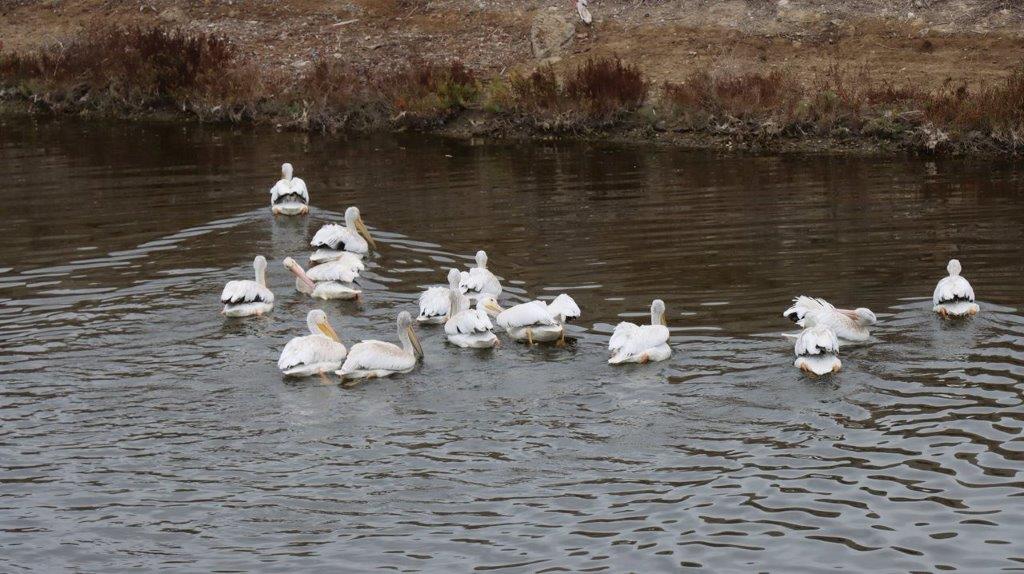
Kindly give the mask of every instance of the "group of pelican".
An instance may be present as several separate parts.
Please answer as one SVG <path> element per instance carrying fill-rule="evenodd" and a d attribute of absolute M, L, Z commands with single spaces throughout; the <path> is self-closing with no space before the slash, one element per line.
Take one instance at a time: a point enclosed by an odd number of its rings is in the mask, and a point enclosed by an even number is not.
<path fill-rule="evenodd" d="M 805 372 L 818 376 L 839 371 L 841 367 L 839 356 L 839 341 L 858 342 L 867 340 L 870 336 L 870 329 L 877 321 L 875 314 L 868 308 L 859 308 L 852 310 L 838 309 L 824 299 L 798 296 L 791 307 L 784 311 L 783 316 L 804 328 L 796 337 L 795 348 L 796 359 L 793 365 Z M 951 259 L 947 265 L 947 276 L 938 281 L 932 297 L 933 311 L 946 320 L 973 316 L 980 312 L 972 286 L 966 278 L 961 276 L 962 266 L 958 259 Z"/>
<path fill-rule="evenodd" d="M 499 347 L 495 326 L 512 340 L 532 345 L 542 343 L 565 344 L 565 324 L 581 316 L 579 305 L 565 292 L 548 301 L 532 300 L 504 308 L 498 303 L 503 291 L 501 280 L 488 267 L 488 256 L 484 250 L 476 252 L 476 266 L 464 271 L 452 268 L 447 273 L 447 285 L 429 287 L 419 295 L 417 323 L 442 325 L 448 342 L 458 347 L 483 349 Z M 397 315 L 398 344 L 374 340 L 361 341 L 348 350 L 322 310 L 314 309 L 307 314 L 308 335 L 293 338 L 283 349 L 277 365 L 285 376 L 323 376 L 332 371 L 343 379 L 382 377 L 413 370 L 424 353 L 413 327 L 413 317 L 405 310 Z M 295 290 L 317 299 L 358 299 L 362 294 L 354 282 L 365 269 L 363 258 L 377 247 L 356 206 L 346 209 L 343 225 L 329 223 L 318 230 L 311 241 L 310 268 L 305 270 L 293 257 L 284 258 L 283 266 L 295 275 Z M 840 370 L 839 341 L 866 341 L 877 318 L 869 308 L 838 309 L 823 299 L 800 295 L 782 315 L 804 328 L 796 337 L 794 366 L 816 377 Z M 608 342 L 609 364 L 658 362 L 670 358 L 672 351 L 664 301 L 655 298 L 650 307 L 650 324 L 618 323 Z M 274 295 L 266 283 L 267 259 L 258 255 L 253 262 L 255 280 L 228 281 L 221 294 L 222 314 L 229 317 L 261 316 L 273 309 Z M 933 294 L 933 310 L 944 318 L 974 316 L 979 310 L 971 284 L 961 274 L 961 264 L 954 258 L 947 266 L 948 276 L 939 281 Z M 309 195 L 305 183 L 293 175 L 293 167 L 286 162 L 281 168 L 282 178 L 270 190 L 273 215 L 297 215 L 309 213 Z"/>

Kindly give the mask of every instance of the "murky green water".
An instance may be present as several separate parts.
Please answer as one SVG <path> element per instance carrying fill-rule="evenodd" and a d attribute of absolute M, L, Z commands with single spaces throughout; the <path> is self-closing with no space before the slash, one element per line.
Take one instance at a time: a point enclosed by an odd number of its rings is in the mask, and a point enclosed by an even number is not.
<path fill-rule="evenodd" d="M 0 120 L 3 238 L 0 257 L 0 571 L 405 571 L 677 571 L 681 566 L 713 572 L 938 571 L 989 572 L 1024 568 L 1024 315 L 1024 171 L 992 163 L 854 158 L 716 156 L 653 148 L 558 144 L 482 145 L 416 138 L 341 141 L 295 135 L 207 129 Z M 311 233 L 354 203 L 382 244 L 363 280 L 364 300 L 323 304 L 345 341 L 392 337 L 397 309 L 415 310 L 416 295 L 484 247 L 513 300 L 569 292 L 584 310 L 567 349 L 533 348 L 508 342 L 492 353 L 448 347 L 439 328 L 419 328 L 427 353 L 423 367 L 406 376 L 348 388 L 281 379 L 274 361 L 288 337 L 302 333 L 311 301 L 296 293 L 282 258 L 307 253 Z M 873 308 L 881 320 L 870 343 L 843 348 L 844 370 L 829 382 L 811 382 L 794 370 L 782 309 L 800 292 Z M 614 369 L 605 365 L 607 336 L 616 321 L 643 316 L 653 296 L 667 301 L 675 355 L 662 364 Z M 271 259 L 269 282 L 279 298 L 270 317 L 227 322 L 217 314 L 220 288 L 227 279 L 248 277 L 256 252 Z M 930 294 L 951 255 L 961 259 L 980 299 L 983 314 L 968 323 L 944 326 L 930 312 Z M 272 219 L 266 193 L 285 160 L 307 181 L 315 208 L 308 219 Z"/>

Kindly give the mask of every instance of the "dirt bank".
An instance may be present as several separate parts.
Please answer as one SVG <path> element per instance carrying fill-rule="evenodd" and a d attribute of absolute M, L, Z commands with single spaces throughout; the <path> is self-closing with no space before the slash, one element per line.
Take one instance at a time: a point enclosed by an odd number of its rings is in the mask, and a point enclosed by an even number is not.
<path fill-rule="evenodd" d="M 807 0 L 592 0 L 593 25 L 581 23 L 570 0 L 551 2 L 516 0 L 361 0 L 339 1 L 291 0 L 127 0 L 9 0 L 0 7 L 0 39 L 5 54 L 28 54 L 68 46 L 87 32 L 111 26 L 155 26 L 226 37 L 244 56 L 247 70 L 274 85 L 259 97 L 261 108 L 237 115 L 303 127 L 352 127 L 348 111 L 344 121 L 310 122 L 307 108 L 296 113 L 303 121 L 289 121 L 282 110 L 293 109 L 315 68 L 336 67 L 359 71 L 350 81 L 333 76 L 336 86 L 399 73 L 425 62 L 461 62 L 478 79 L 524 77 L 548 65 L 563 79 L 589 60 L 616 57 L 640 70 L 650 93 L 643 103 L 599 122 L 565 122 L 556 117 L 527 118 L 532 111 L 521 105 L 494 106 L 494 96 L 463 98 L 428 122 L 409 122 L 400 106 L 389 106 L 387 129 L 429 129 L 458 134 L 519 135 L 586 132 L 589 137 L 652 138 L 730 146 L 793 147 L 793 140 L 806 140 L 810 147 L 864 148 L 863 144 L 851 145 L 874 114 L 889 123 L 868 129 L 869 140 L 885 140 L 883 147 L 916 147 L 929 138 L 918 129 L 933 121 L 934 113 L 917 114 L 919 108 L 932 108 L 936 93 L 980 93 L 1004 82 L 1021 63 L 1024 46 L 1024 6 L 1006 1 L 878 0 L 811 1 Z M 747 116 L 717 100 L 703 121 L 677 121 L 667 113 L 662 87 L 666 82 L 687 86 L 703 73 L 717 79 L 761 77 L 776 72 L 803 85 L 806 98 L 835 89 L 821 84 L 839 69 L 849 85 L 870 85 L 916 93 L 911 103 L 864 113 L 858 103 L 855 124 L 843 119 L 822 126 L 819 112 L 794 116 L 793 109 Z M 986 138 L 998 130 L 995 146 L 952 146 L 957 152 L 982 147 L 986 152 L 1016 150 L 1016 124 L 975 122 L 949 137 L 959 124 L 952 122 L 939 137 L 942 141 Z M 19 84 L 5 77 L 7 100 L 45 101 L 47 94 L 29 93 L 54 88 L 37 83 Z M 560 35 L 551 53 L 537 54 L 531 40 L 536 25 L 553 26 Z M 291 95 L 269 119 L 267 100 Z M 711 86 L 717 97 L 735 86 Z M 765 98 L 761 81 L 755 99 L 759 106 Z M 865 105 L 877 107 L 877 98 L 868 94 Z M 204 99 L 211 110 L 226 106 Z M 71 112 L 82 106 L 66 105 L 59 109 Z M 775 105 L 796 105 L 783 97 Z M 358 122 L 380 128 L 381 122 Z"/>

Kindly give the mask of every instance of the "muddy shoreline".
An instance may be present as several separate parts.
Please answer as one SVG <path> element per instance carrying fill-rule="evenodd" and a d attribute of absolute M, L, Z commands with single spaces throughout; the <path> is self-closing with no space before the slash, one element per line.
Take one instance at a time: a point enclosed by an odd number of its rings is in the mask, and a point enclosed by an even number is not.
<path fill-rule="evenodd" d="M 0 113 L 251 125 L 329 133 L 418 132 L 461 138 L 560 139 L 649 143 L 724 151 L 1011 156 L 1024 152 L 1024 90 L 1024 6 L 981 0 L 968 9 L 944 0 L 871 1 L 757 0 L 592 0 L 593 24 L 580 23 L 569 2 L 466 0 L 354 0 L 343 2 L 240 0 L 225 2 L 63 0 L 59 2 L 14 1 L 0 8 Z M 156 30 L 156 36 L 113 38 L 103 30 Z M 584 68 L 595 62 L 606 67 L 592 74 Z"/>
<path fill-rule="evenodd" d="M 323 134 L 329 137 L 345 137 L 386 133 L 414 133 L 447 138 L 501 143 L 510 142 L 573 141 L 630 145 L 654 145 L 701 151 L 748 154 L 794 154 L 880 156 L 938 156 L 1003 159 L 1017 156 L 995 149 L 972 148 L 967 150 L 948 149 L 936 151 L 922 150 L 917 139 L 897 140 L 879 140 L 874 138 L 851 136 L 841 138 L 819 137 L 756 139 L 739 135 L 716 134 L 676 128 L 668 129 L 646 123 L 635 118 L 603 129 L 571 130 L 555 130 L 538 127 L 537 123 L 518 118 L 497 117 L 474 111 L 464 111 L 439 126 L 394 127 L 389 129 L 359 130 L 346 130 Z M 296 124 L 283 124 L 269 117 L 262 121 L 239 123 L 223 120 L 208 121 L 200 119 L 194 114 L 172 109 L 149 110 L 144 112 L 119 113 L 82 110 L 76 113 L 65 112 L 58 114 L 38 109 L 32 101 L 3 95 L 0 99 L 0 117 L 31 117 L 53 121 L 68 119 L 204 125 L 220 126 L 256 130 L 271 129 L 281 131 L 306 132 L 311 131 Z"/>

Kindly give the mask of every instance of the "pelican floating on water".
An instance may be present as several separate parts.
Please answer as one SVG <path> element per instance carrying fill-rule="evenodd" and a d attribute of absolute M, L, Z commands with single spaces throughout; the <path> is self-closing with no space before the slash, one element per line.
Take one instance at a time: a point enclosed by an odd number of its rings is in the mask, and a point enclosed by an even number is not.
<path fill-rule="evenodd" d="M 869 327 L 877 322 L 876 315 L 868 308 L 858 308 L 854 310 L 838 309 L 823 299 L 804 296 L 800 296 L 794 299 L 794 304 L 782 314 L 801 327 L 824 326 L 832 330 L 837 337 L 849 341 L 866 341 L 870 335 Z"/>
<path fill-rule="evenodd" d="M 974 291 L 968 280 L 960 275 L 962 269 L 960 262 L 956 259 L 951 259 L 947 265 L 948 276 L 941 279 L 937 284 L 933 294 L 933 310 L 944 318 L 952 318 L 968 316 L 972 316 L 978 313 L 980 308 L 976 303 Z"/>
<path fill-rule="evenodd" d="M 335 373 L 345 379 L 357 379 L 389 376 L 396 373 L 405 373 L 411 371 L 423 354 L 422 348 L 412 328 L 413 321 L 409 313 L 404 311 L 397 316 L 398 336 L 401 346 L 386 342 L 371 340 L 362 341 L 352 347 L 342 367 Z"/>
<path fill-rule="evenodd" d="M 274 295 L 266 286 L 266 276 L 267 260 L 260 254 L 254 259 L 253 266 L 255 273 L 255 280 L 237 280 L 229 281 L 225 286 L 221 295 L 221 301 L 224 305 L 221 313 L 229 317 L 242 317 L 256 315 L 261 315 L 270 311 L 273 307 Z"/>
<path fill-rule="evenodd" d="M 830 373 L 837 372 L 841 369 L 841 362 L 838 356 L 839 345 L 836 333 L 826 325 L 816 325 L 804 329 L 797 337 L 794 350 L 796 355 L 795 366 L 805 372 L 820 376 Z"/>
<path fill-rule="evenodd" d="M 282 178 L 270 189 L 272 214 L 295 215 L 308 213 L 309 196 L 306 185 L 301 178 L 293 177 L 293 166 L 289 163 L 284 163 L 281 167 Z"/>
<path fill-rule="evenodd" d="M 362 261 L 355 255 L 346 252 L 347 257 L 342 258 L 317 265 L 306 271 L 290 256 L 283 261 L 284 266 L 296 276 L 296 289 L 300 292 L 321 299 L 357 299 L 361 293 L 353 284 L 363 266 Z"/>
<path fill-rule="evenodd" d="M 308 312 L 307 325 L 311 334 L 293 338 L 286 345 L 281 353 L 278 363 L 278 367 L 284 375 L 300 377 L 318 375 L 334 371 L 340 368 L 347 355 L 347 349 L 341 342 L 337 333 L 330 324 L 325 313 L 319 309 Z"/>
<path fill-rule="evenodd" d="M 495 322 L 500 328 L 504 329 L 513 340 L 530 343 L 557 341 L 559 346 L 564 345 L 564 330 L 565 323 L 580 316 L 581 312 L 575 301 L 568 294 L 560 294 L 550 303 L 536 300 L 516 305 L 507 309 L 502 309 L 494 298 L 489 296 L 481 299 L 481 306 L 489 313 L 495 316 Z"/>
<path fill-rule="evenodd" d="M 462 348 L 493 348 L 499 345 L 498 338 L 491 330 L 493 326 L 484 307 L 486 300 L 491 302 L 492 298 L 482 299 L 477 304 L 477 308 L 470 308 L 470 302 L 467 296 L 459 292 L 460 272 L 456 269 L 451 269 L 449 273 L 449 313 L 444 326 L 448 341 Z"/>
<path fill-rule="evenodd" d="M 376 249 L 375 243 L 364 223 L 357 207 L 351 206 L 345 212 L 345 225 L 327 224 L 320 228 L 314 236 L 310 245 L 318 250 L 310 258 L 310 262 L 317 263 L 328 261 L 339 258 L 342 252 L 349 252 L 364 256 L 368 254 L 370 248 Z"/>
<path fill-rule="evenodd" d="M 451 291 L 449 287 L 437 286 L 429 287 L 420 294 L 418 301 L 419 305 L 419 314 L 416 320 L 421 323 L 432 324 L 443 324 L 447 319 L 450 308 L 450 299 Z"/>
<path fill-rule="evenodd" d="M 500 296 L 502 289 L 500 281 L 487 267 L 488 257 L 485 251 L 481 250 L 476 253 L 475 259 L 478 267 L 471 268 L 468 272 L 462 272 L 458 288 L 468 297 L 472 300 L 476 300 L 490 296 L 496 299 Z"/>
<path fill-rule="evenodd" d="M 609 351 L 611 355 L 608 364 L 637 363 L 643 363 L 661 361 L 669 358 L 672 352 L 671 348 L 668 344 L 670 333 L 665 320 L 665 304 L 661 299 L 656 299 L 651 304 L 650 317 L 651 321 L 650 325 L 639 325 L 629 322 L 620 322 L 615 328 L 609 342 Z"/>

